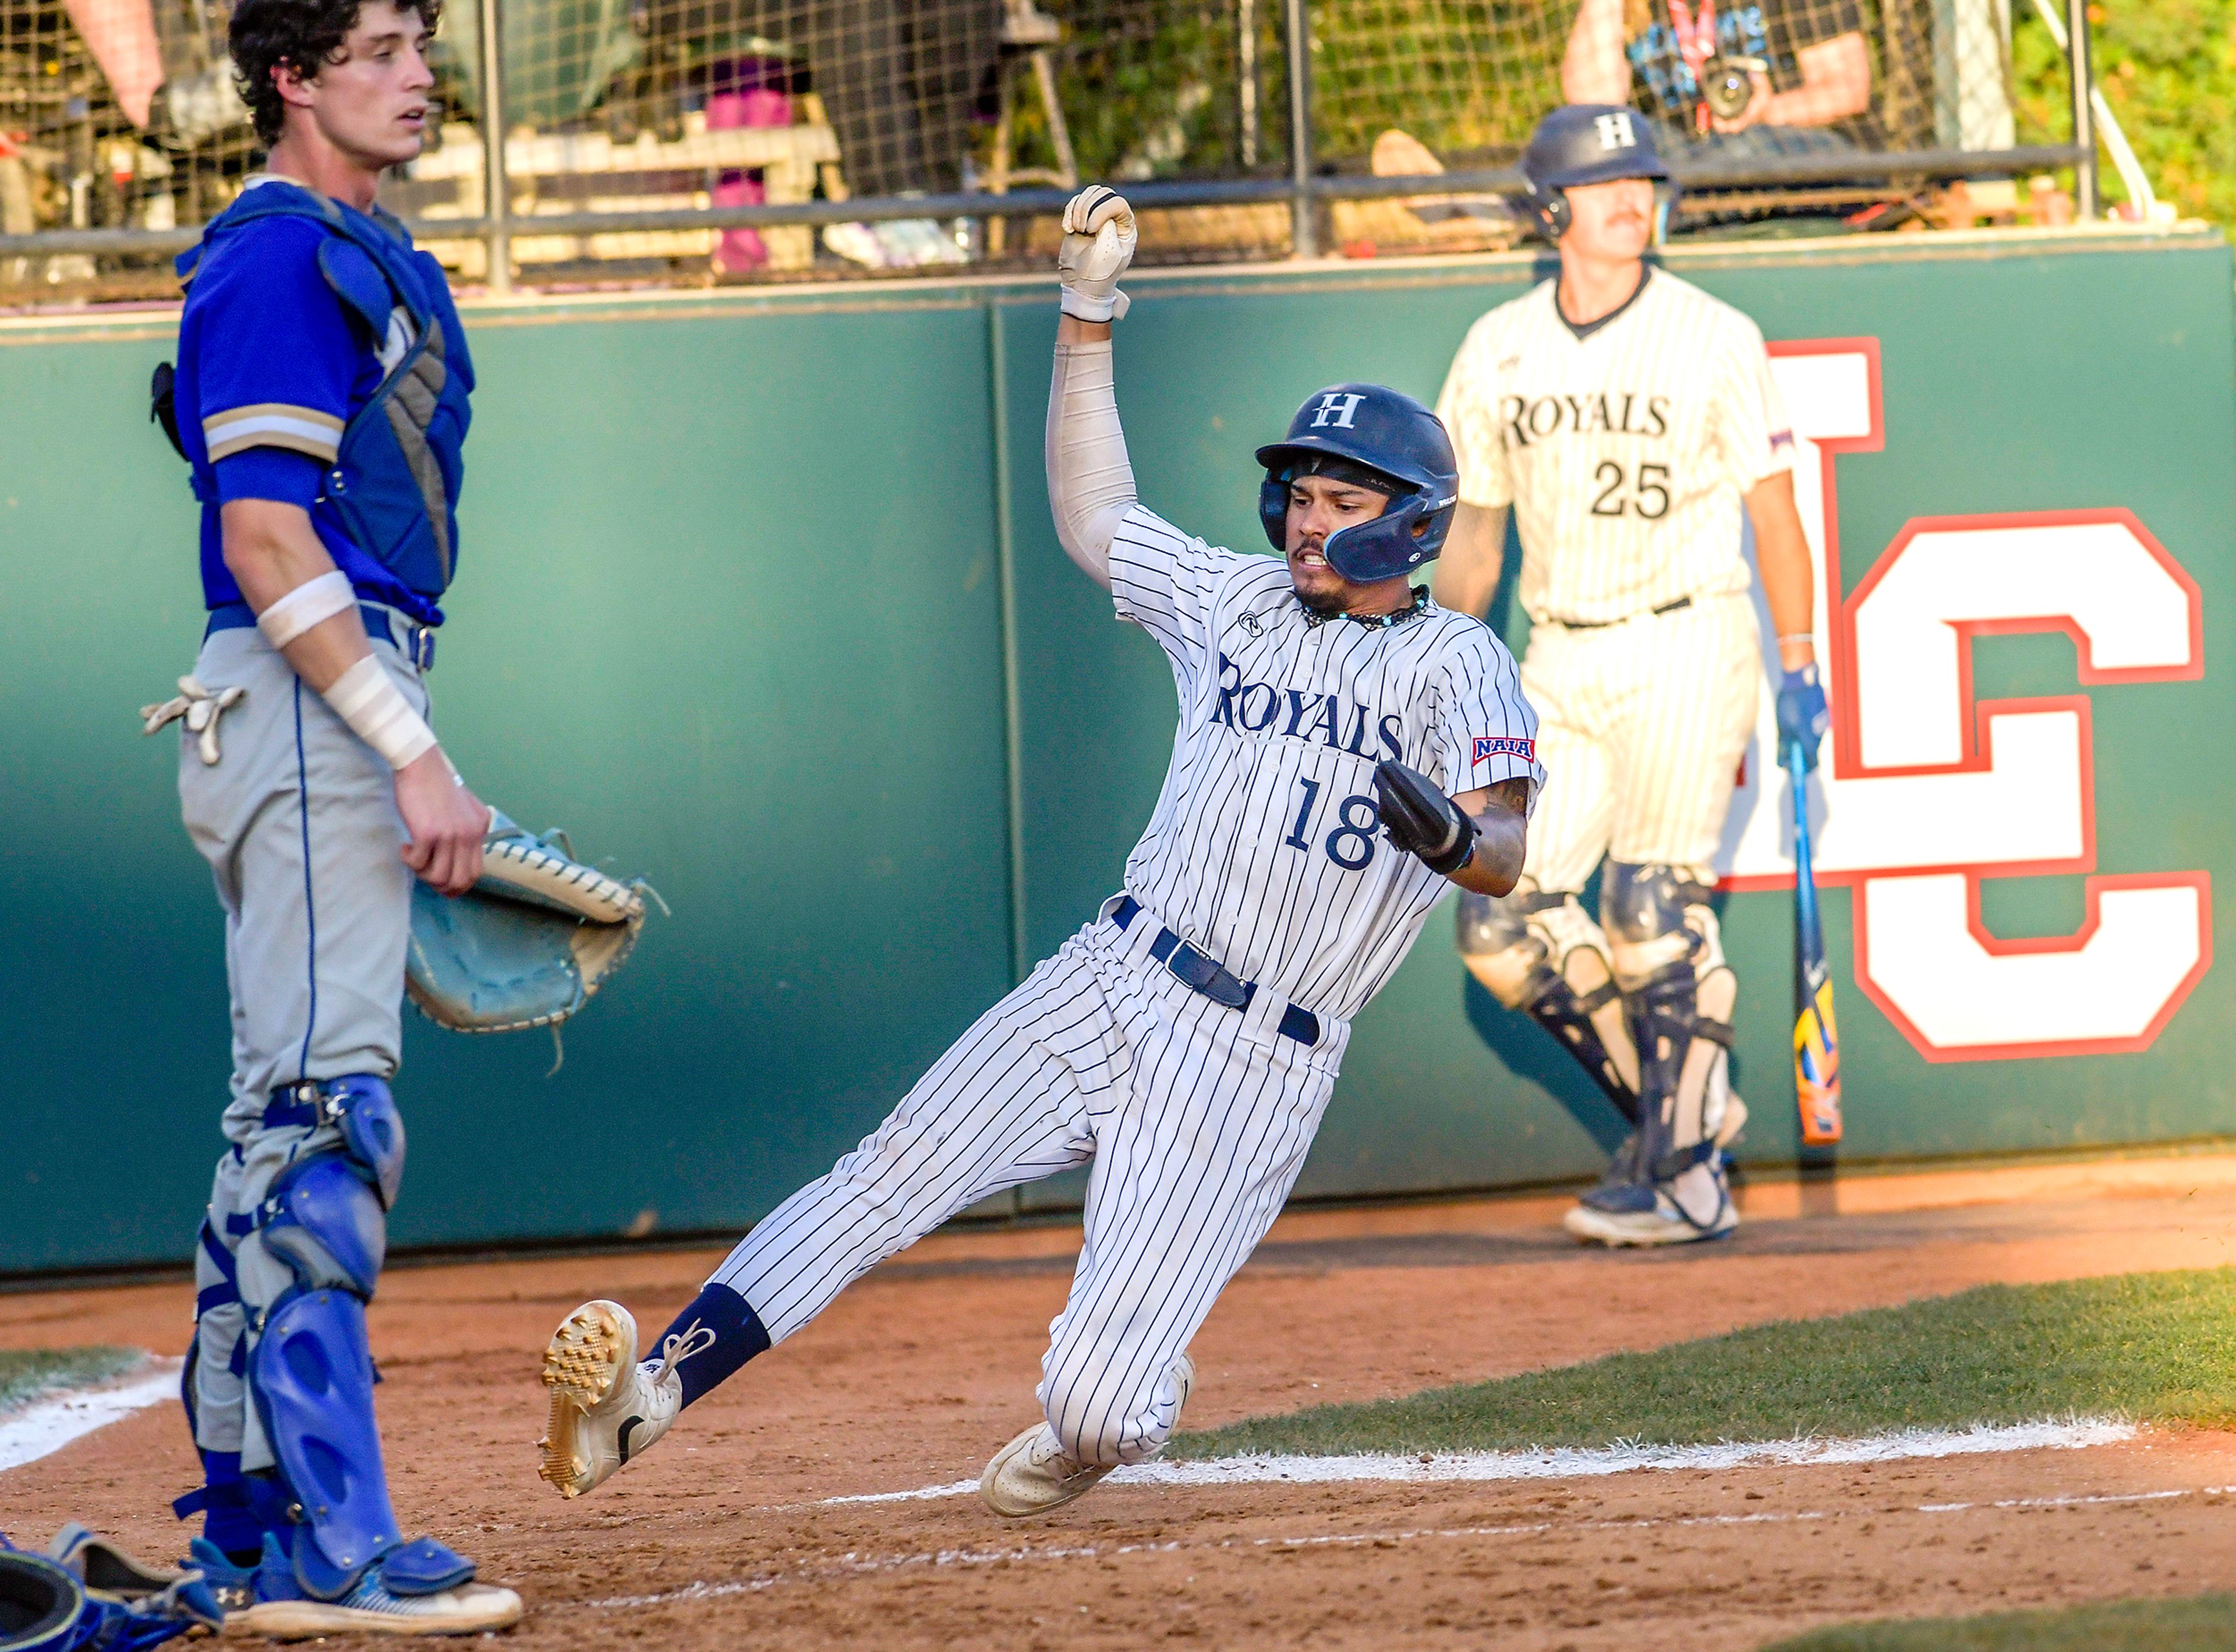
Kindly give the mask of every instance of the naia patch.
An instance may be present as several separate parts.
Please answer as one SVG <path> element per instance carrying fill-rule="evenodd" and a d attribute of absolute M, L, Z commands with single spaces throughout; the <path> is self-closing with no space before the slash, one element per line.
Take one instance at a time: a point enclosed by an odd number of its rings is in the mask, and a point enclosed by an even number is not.
<path fill-rule="evenodd" d="M 1472 743 L 1471 766 L 1482 764 L 1495 756 L 1510 756 L 1535 764 L 1534 740 L 1511 736 L 1475 737 Z"/>

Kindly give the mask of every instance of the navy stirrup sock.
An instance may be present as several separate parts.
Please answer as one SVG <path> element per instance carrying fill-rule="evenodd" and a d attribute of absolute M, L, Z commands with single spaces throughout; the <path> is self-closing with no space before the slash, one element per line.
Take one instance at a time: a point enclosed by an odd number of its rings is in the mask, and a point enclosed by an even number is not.
<path fill-rule="evenodd" d="M 681 1384 L 683 1406 L 687 1407 L 733 1374 L 743 1364 L 770 1348 L 771 1340 L 760 1320 L 741 1295 L 724 1285 L 708 1283 L 676 1317 L 657 1341 L 645 1350 L 642 1358 L 657 1360 L 673 1337 L 679 1357 L 673 1366 Z"/>
<path fill-rule="evenodd" d="M 253 1505 L 250 1484 L 240 1469 L 240 1453 L 203 1449 L 199 1451 L 205 1469 L 205 1486 L 174 1501 L 173 1510 L 182 1519 L 198 1511 L 203 1515 L 204 1537 L 230 1557 L 260 1553 L 266 1524 Z"/>

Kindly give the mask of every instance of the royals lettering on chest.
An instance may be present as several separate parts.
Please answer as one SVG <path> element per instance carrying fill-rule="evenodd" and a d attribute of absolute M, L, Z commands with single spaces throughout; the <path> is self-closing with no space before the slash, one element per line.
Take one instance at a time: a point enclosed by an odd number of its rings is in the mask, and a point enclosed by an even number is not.
<path fill-rule="evenodd" d="M 1381 714 L 1366 706 L 1322 692 L 1243 681 L 1243 668 L 1223 653 L 1220 656 L 1219 695 L 1210 721 L 1246 732 L 1301 740 L 1364 757 L 1385 755 L 1404 761 L 1404 721 L 1399 714 Z"/>
<path fill-rule="evenodd" d="M 1500 398 L 1501 444 L 1509 450 L 1526 447 L 1562 433 L 1579 434 L 1609 433 L 1657 439 L 1668 434 L 1672 398 L 1665 395 L 1621 392 L 1577 395 L 1566 393 L 1528 397 L 1509 394 Z"/>

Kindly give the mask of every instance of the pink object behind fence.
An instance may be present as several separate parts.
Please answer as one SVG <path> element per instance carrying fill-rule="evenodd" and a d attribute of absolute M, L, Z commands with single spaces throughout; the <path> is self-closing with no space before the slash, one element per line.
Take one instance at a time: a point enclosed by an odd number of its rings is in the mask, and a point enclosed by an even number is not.
<path fill-rule="evenodd" d="M 792 122 L 792 100 L 787 92 L 766 88 L 710 95 L 705 106 L 708 130 L 788 127 Z M 724 230 L 712 257 L 717 273 L 744 273 L 767 264 L 770 255 L 761 235 L 750 227 Z M 765 185 L 757 171 L 725 172 L 711 194 L 714 207 L 760 204 L 766 201 Z"/>

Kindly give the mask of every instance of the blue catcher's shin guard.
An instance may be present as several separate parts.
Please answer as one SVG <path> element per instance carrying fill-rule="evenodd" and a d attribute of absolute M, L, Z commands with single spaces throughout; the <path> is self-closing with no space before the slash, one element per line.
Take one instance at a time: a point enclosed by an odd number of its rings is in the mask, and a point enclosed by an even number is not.
<path fill-rule="evenodd" d="M 301 1122 L 335 1125 L 344 1135 L 344 1148 L 298 1161 L 280 1175 L 258 1213 L 264 1246 L 293 1272 L 297 1283 L 268 1307 L 247 1366 L 248 1384 L 287 1496 L 286 1550 L 293 1587 L 312 1598 L 335 1602 L 348 1595 L 377 1562 L 391 1594 L 430 1594 L 471 1579 L 473 1565 L 429 1538 L 404 1545 L 391 1506 L 372 1393 L 374 1380 L 364 1315 L 385 1258 L 385 1211 L 400 1182 L 404 1153 L 403 1129 L 384 1080 L 353 1076 L 291 1089 L 274 1106 L 302 1112 Z"/>
<path fill-rule="evenodd" d="M 280 1175 L 260 1212 L 266 1247 L 290 1267 L 304 1287 L 335 1287 L 369 1300 L 385 1262 L 385 1216 L 374 1192 L 352 1161 L 339 1154 L 326 1154 L 299 1161 Z"/>
<path fill-rule="evenodd" d="M 389 1498 L 372 1396 L 372 1380 L 362 1301 L 343 1290 L 290 1291 L 270 1313 L 250 1363 L 251 1379 L 261 1418 L 293 1505 L 288 1511 L 299 1524 L 291 1549 L 296 1578 L 306 1595 L 332 1600 L 346 1593 L 368 1566 L 401 1542 Z"/>

